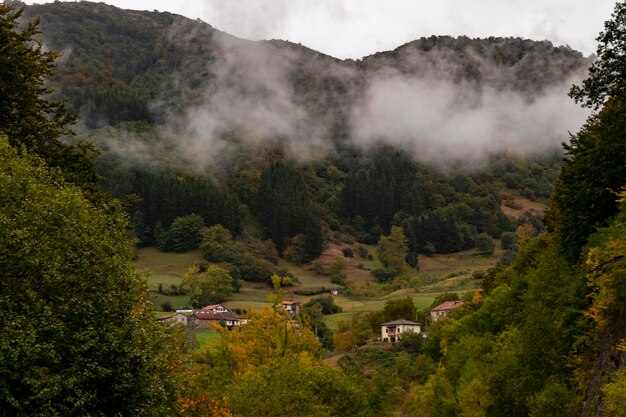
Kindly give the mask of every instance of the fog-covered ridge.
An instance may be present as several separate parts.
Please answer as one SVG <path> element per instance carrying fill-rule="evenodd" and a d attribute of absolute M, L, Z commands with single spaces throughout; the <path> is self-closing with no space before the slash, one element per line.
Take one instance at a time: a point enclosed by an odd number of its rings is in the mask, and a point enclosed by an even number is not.
<path fill-rule="evenodd" d="M 28 7 L 27 16 L 41 15 L 45 45 L 66 52 L 55 80 L 90 128 L 141 120 L 160 126 L 165 136 L 173 138 L 169 156 L 200 170 L 226 157 L 234 144 L 265 145 L 278 144 L 299 158 L 308 158 L 349 143 L 364 148 L 384 142 L 403 147 L 424 162 L 444 164 L 454 161 L 479 162 L 491 153 L 513 148 L 525 151 L 554 149 L 584 122 L 589 113 L 575 105 L 567 96 L 570 85 L 584 77 L 589 60 L 567 47 L 516 38 L 469 39 L 442 36 L 425 38 L 357 60 L 340 60 L 287 41 L 247 41 L 224 33 L 203 22 L 167 13 L 127 11 L 100 3 L 58 3 Z M 143 158 L 153 158 L 152 143 L 133 134 L 114 133 L 103 145 L 111 152 Z"/>

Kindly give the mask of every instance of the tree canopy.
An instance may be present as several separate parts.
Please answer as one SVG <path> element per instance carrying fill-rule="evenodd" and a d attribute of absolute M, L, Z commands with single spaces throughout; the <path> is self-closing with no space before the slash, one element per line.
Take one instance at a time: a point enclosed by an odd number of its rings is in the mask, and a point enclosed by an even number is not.
<path fill-rule="evenodd" d="M 597 49 L 597 59 L 589 69 L 589 74 L 580 86 L 573 86 L 569 94 L 576 102 L 597 110 L 604 105 L 607 99 L 612 98 L 626 100 L 626 3 L 617 1 L 611 20 L 605 21 L 604 30 L 596 40 L 599 42 Z"/>
<path fill-rule="evenodd" d="M 233 291 L 233 279 L 228 271 L 218 266 L 209 266 L 206 271 L 201 273 L 197 265 L 189 269 L 183 278 L 183 286 L 190 292 L 192 305 L 197 308 L 207 305 L 224 301 Z"/>
<path fill-rule="evenodd" d="M 0 309 L 0 414 L 17 416 L 84 415 L 128 415 L 167 416 L 176 395 L 176 379 L 170 364 L 178 350 L 154 318 L 151 304 L 145 301 L 146 283 L 135 271 L 131 263 L 133 247 L 126 234 L 127 220 L 118 203 L 112 200 L 97 206 L 88 201 L 78 187 L 67 184 L 56 171 L 50 170 L 37 158 L 18 155 L 16 150 L 10 148 L 6 138 L 0 137 Z"/>
<path fill-rule="evenodd" d="M 51 91 L 46 85 L 47 80 L 51 75 L 56 61 L 61 55 L 55 51 L 45 51 L 41 40 L 37 38 L 39 19 L 29 22 L 19 31 L 19 19 L 25 8 L 14 9 L 12 5 L 5 3 L 0 5 L 0 45 L 2 45 L 0 56 L 0 133 L 7 136 L 12 146 L 40 156 L 48 164 L 62 169 L 67 179 L 84 186 L 93 186 L 97 181 L 93 152 L 89 145 L 73 146 L 59 141 L 60 136 L 71 134 L 71 126 L 75 121 L 75 117 L 65 106 L 64 101 L 53 101 L 48 98 Z"/>

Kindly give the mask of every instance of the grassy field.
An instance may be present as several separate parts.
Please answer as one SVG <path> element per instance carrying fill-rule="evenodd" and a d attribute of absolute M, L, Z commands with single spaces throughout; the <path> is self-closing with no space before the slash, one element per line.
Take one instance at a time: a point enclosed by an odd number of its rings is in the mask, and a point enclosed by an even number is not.
<path fill-rule="evenodd" d="M 196 250 L 184 253 L 172 253 L 162 252 L 153 247 L 145 247 L 137 250 L 137 256 L 134 263 L 139 270 L 149 270 L 153 275 L 174 276 L 182 277 L 190 266 L 206 262 L 203 258 L 200 250 Z"/>
<path fill-rule="evenodd" d="M 333 297 L 336 303 L 343 308 L 343 312 L 325 316 L 323 321 L 333 330 L 337 329 L 337 325 L 340 320 L 350 320 L 351 316 L 355 314 L 382 310 L 387 301 L 394 298 L 411 297 L 418 310 L 423 310 L 429 307 L 437 296 L 442 293 L 418 293 L 413 289 L 406 289 L 397 291 L 386 296 L 374 299 L 355 299 L 340 295 Z"/>
<path fill-rule="evenodd" d="M 359 244 L 367 250 L 369 255 L 371 255 L 372 259 L 366 259 L 362 261 L 365 266 L 371 270 L 382 268 L 384 266 L 381 262 L 378 257 L 378 251 L 377 249 L 378 245 L 370 244 Z"/>
<path fill-rule="evenodd" d="M 220 341 L 221 337 L 219 332 L 215 330 L 209 330 L 205 330 L 197 331 L 195 335 L 197 341 L 200 349 L 204 347 L 211 344 L 216 344 Z"/>
<path fill-rule="evenodd" d="M 300 288 L 313 288 L 322 287 L 331 288 L 334 284 L 331 283 L 329 277 L 320 275 L 308 270 L 309 265 L 302 266 L 296 265 L 284 259 L 280 259 L 278 265 L 280 267 L 288 270 L 298 278 Z"/>
<path fill-rule="evenodd" d="M 152 247 L 137 249 L 137 256 L 134 263 L 138 270 L 147 274 L 146 278 L 149 291 L 149 297 L 157 310 L 161 310 L 164 303 L 169 303 L 174 309 L 187 308 L 190 306 L 190 297 L 186 295 L 177 295 L 173 296 L 160 294 L 156 293 L 160 283 L 163 289 L 169 289 L 171 285 L 180 286 L 182 282 L 182 277 L 190 266 L 205 262 L 202 257 L 201 252 L 197 250 L 184 253 L 166 253 Z"/>
<path fill-rule="evenodd" d="M 182 282 L 182 276 L 177 275 L 165 274 L 154 274 L 150 273 L 146 278 L 148 285 L 149 291 L 157 291 L 159 284 L 161 284 L 164 289 L 169 288 L 173 285 L 179 286 Z"/>
<path fill-rule="evenodd" d="M 174 310 L 186 308 L 190 308 L 190 297 L 187 295 L 183 295 L 171 296 L 159 294 L 155 292 L 150 292 L 149 297 L 150 301 L 154 304 L 156 310 L 162 310 L 162 306 L 165 302 L 169 303 Z"/>
<path fill-rule="evenodd" d="M 473 289 L 477 283 L 471 278 L 473 271 L 486 269 L 495 265 L 502 252 L 498 243 L 495 255 L 488 257 L 480 256 L 473 250 L 450 254 L 419 257 L 420 268 L 417 274 L 423 283 L 416 289 L 403 289 L 377 298 L 349 297 L 342 295 L 334 296 L 336 303 L 343 308 L 343 313 L 327 317 L 326 320 L 330 327 L 335 327 L 338 320 L 359 312 L 375 311 L 383 308 L 386 301 L 390 299 L 411 296 L 419 310 L 429 306 L 437 295 L 443 292 L 462 292 Z M 160 283 L 164 289 L 174 285 L 179 286 L 182 281 L 182 276 L 191 265 L 204 262 L 199 251 L 183 253 L 163 253 L 154 248 L 143 248 L 138 250 L 138 254 L 135 264 L 140 269 L 150 271 L 147 281 L 151 291 L 150 296 L 158 311 L 166 301 L 175 309 L 189 306 L 189 296 L 169 296 L 155 293 Z M 285 298 L 306 302 L 316 296 L 302 296 L 294 293 L 298 290 L 324 287 L 329 289 L 334 287 L 328 276 L 319 275 L 309 270 L 309 265 L 299 266 L 281 258 L 278 265 L 293 273 L 299 279 L 299 284 L 286 289 Z M 232 309 L 258 309 L 271 305 L 268 299 L 272 289 L 268 284 L 245 282 L 240 291 L 232 295 L 224 304 Z M 347 260 L 350 267 L 346 272 L 358 273 L 356 280 L 372 280 L 368 270 L 382 267 L 377 257 L 377 245 L 363 245 L 372 256 L 372 260 L 364 260 L 356 256 Z M 336 256 L 341 256 L 341 245 L 336 246 L 321 258 L 325 263 L 332 262 Z M 354 264 L 362 264 L 364 268 L 357 272 Z"/>

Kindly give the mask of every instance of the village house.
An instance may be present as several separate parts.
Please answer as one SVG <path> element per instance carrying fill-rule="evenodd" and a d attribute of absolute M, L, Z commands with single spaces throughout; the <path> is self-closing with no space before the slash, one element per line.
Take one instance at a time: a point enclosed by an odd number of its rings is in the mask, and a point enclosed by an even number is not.
<path fill-rule="evenodd" d="M 384 342 L 390 342 L 394 343 L 399 341 L 402 333 L 409 332 L 417 334 L 421 334 L 421 325 L 417 323 L 407 320 L 401 319 L 381 324 L 381 340 Z"/>
<path fill-rule="evenodd" d="M 203 307 L 202 307 L 199 311 L 205 312 L 218 313 L 224 313 L 230 311 L 230 310 L 225 307 L 221 304 L 214 304 L 216 305 L 211 305 Z"/>
<path fill-rule="evenodd" d="M 294 301 L 283 301 L 282 303 L 282 307 L 292 316 L 293 316 L 297 315 L 300 311 L 300 302 Z"/>
<path fill-rule="evenodd" d="M 460 307 L 464 305 L 464 303 L 460 301 L 447 301 L 438 305 L 432 309 L 430 313 L 432 321 L 436 322 L 437 321 L 447 318 L 450 311 L 456 308 Z"/>
<path fill-rule="evenodd" d="M 195 321 L 195 327 L 198 329 L 203 329 L 211 327 L 211 323 L 222 325 L 231 330 L 235 327 L 248 323 L 246 319 L 242 316 L 231 311 L 222 305 L 220 304 L 202 307 L 202 309 L 194 311 L 191 318 Z"/>
<path fill-rule="evenodd" d="M 178 312 L 162 316 L 157 318 L 157 321 L 171 325 L 176 324 L 187 325 L 188 323 L 188 316 L 179 312 Z"/>

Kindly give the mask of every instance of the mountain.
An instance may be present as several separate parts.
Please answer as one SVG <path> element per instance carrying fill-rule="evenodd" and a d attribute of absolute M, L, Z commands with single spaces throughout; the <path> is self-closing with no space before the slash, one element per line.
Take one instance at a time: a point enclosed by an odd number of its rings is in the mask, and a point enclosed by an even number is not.
<path fill-rule="evenodd" d="M 142 199 L 129 208 L 137 235 L 143 244 L 157 244 L 175 218 L 193 213 L 200 214 L 207 226 L 222 223 L 235 235 L 243 233 L 262 239 L 271 238 L 282 252 L 295 242 L 308 242 L 307 260 L 320 252 L 323 243 L 339 233 L 354 235 L 359 241 L 374 243 L 394 225 L 403 227 L 408 243 L 410 265 L 415 265 L 417 253 L 448 252 L 474 247 L 477 234 L 487 233 L 494 238 L 523 226 L 535 233 L 542 228 L 534 213 L 507 218 L 501 208 L 516 209 L 520 197 L 546 202 L 561 159 L 560 143 L 586 119 L 586 113 L 570 104 L 566 94 L 572 82 L 582 79 L 590 60 L 568 47 L 516 38 L 471 39 L 466 37 L 432 36 L 357 60 L 341 60 L 284 40 L 250 41 L 232 36 L 205 23 L 169 13 L 124 10 L 101 3 L 79 2 L 28 6 L 23 19 L 41 18 L 42 37 L 46 47 L 65 52 L 51 81 L 80 116 L 78 131 L 104 151 L 98 165 L 106 188 L 119 197 L 134 193 Z"/>
<path fill-rule="evenodd" d="M 191 104 L 202 103 L 205 97 L 227 89 L 230 95 L 279 95 L 286 88 L 297 106 L 301 106 L 315 119 L 327 117 L 336 123 L 338 118 L 333 111 L 348 112 L 377 77 L 397 73 L 406 77 L 441 80 L 504 91 L 523 92 L 530 99 L 548 88 L 583 74 L 590 61 L 568 47 L 556 47 L 547 41 L 539 42 L 514 38 L 472 39 L 465 37 L 434 36 L 413 41 L 390 51 L 382 52 L 356 60 L 340 60 L 288 41 L 251 41 L 240 39 L 218 30 L 206 23 L 166 12 L 130 11 L 99 3 L 85 2 L 55 3 L 28 7 L 25 14 L 26 20 L 40 15 L 44 41 L 48 47 L 66 53 L 55 81 L 71 100 L 74 107 L 92 127 L 132 120 L 163 121 L 169 111 L 180 111 Z"/>

